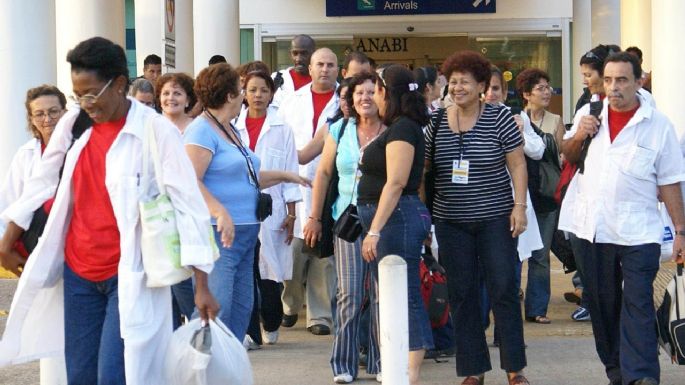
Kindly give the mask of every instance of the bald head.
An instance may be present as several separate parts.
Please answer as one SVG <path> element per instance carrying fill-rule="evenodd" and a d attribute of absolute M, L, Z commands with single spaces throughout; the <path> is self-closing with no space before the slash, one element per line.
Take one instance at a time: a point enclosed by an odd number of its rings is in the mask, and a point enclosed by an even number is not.
<path fill-rule="evenodd" d="M 315 49 L 315 42 L 309 35 L 297 35 L 292 39 L 290 53 L 293 63 L 295 71 L 303 75 L 307 74 L 311 56 Z"/>
<path fill-rule="evenodd" d="M 312 90 L 316 92 L 329 92 L 335 88 L 336 81 L 338 74 L 338 63 L 336 54 L 328 48 L 321 48 L 313 52 L 311 58 L 311 62 L 309 66 L 309 72 L 312 79 Z"/>

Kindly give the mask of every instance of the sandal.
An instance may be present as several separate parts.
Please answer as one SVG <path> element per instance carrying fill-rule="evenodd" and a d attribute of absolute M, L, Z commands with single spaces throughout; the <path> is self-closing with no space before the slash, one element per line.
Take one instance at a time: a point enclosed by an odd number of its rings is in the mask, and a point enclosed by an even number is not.
<path fill-rule="evenodd" d="M 551 320 L 545 316 L 537 316 L 533 317 L 526 317 L 526 321 L 541 324 L 550 324 L 551 322 Z"/>
<path fill-rule="evenodd" d="M 526 377 L 520 374 L 508 379 L 508 384 L 511 385 L 530 385 L 530 384 Z"/>
<path fill-rule="evenodd" d="M 465 378 L 461 385 L 483 385 L 484 383 L 484 374 L 482 374 L 478 376 L 469 376 Z"/>

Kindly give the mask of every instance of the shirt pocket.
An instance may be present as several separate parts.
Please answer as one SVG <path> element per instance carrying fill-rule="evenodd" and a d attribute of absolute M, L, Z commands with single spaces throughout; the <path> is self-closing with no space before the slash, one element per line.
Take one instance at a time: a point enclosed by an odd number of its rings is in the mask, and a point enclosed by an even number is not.
<path fill-rule="evenodd" d="M 285 170 L 285 161 L 286 155 L 285 151 L 272 147 L 268 147 L 266 153 L 267 159 L 262 160 L 266 167 L 263 167 L 264 170 Z"/>
<path fill-rule="evenodd" d="M 146 286 L 145 271 L 126 271 L 119 274 L 118 279 L 119 290 L 118 288 L 120 316 L 122 327 L 122 337 L 126 338 L 133 334 L 135 330 L 143 328 L 152 323 L 153 318 L 152 293 Z"/>
<path fill-rule="evenodd" d="M 621 163 L 621 171 L 630 176 L 640 179 L 647 180 L 651 180 L 651 176 L 655 173 L 655 163 L 657 152 L 649 148 L 636 145 L 629 149 L 625 161 Z"/>
<path fill-rule="evenodd" d="M 110 199 L 115 213 L 119 219 L 124 219 L 131 223 L 137 221 L 139 214 L 139 207 L 138 203 L 141 198 L 141 185 L 144 181 L 142 176 L 121 176 L 111 187 L 107 187 L 110 193 Z M 156 183 L 154 179 L 150 177 L 149 183 Z"/>
<path fill-rule="evenodd" d="M 635 202 L 618 202 L 616 209 L 617 232 L 620 237 L 630 241 L 638 240 L 645 235 L 647 226 L 647 216 L 645 206 L 646 205 Z"/>

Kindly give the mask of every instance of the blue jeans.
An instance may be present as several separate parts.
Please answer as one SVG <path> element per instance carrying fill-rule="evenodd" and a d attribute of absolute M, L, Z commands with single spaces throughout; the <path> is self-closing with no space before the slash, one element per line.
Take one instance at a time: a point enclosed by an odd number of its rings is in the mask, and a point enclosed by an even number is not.
<path fill-rule="evenodd" d="M 422 243 L 430 232 L 431 226 L 430 214 L 423 203 L 414 195 L 401 196 L 395 208 L 381 231 L 377 247 L 377 258 L 369 264 L 372 279 L 371 298 L 371 307 L 372 326 L 376 331 L 376 335 L 380 335 L 378 331 L 378 262 L 387 255 L 397 255 L 403 258 L 407 265 L 408 301 L 409 350 L 413 351 L 433 348 L 433 342 L 429 319 L 420 292 L 419 262 L 421 257 Z M 377 209 L 377 204 L 358 204 L 358 211 L 363 230 L 368 231 Z"/>
<path fill-rule="evenodd" d="M 259 224 L 235 225 L 235 236 L 231 248 L 224 248 L 221 244 L 221 234 L 215 230 L 215 238 L 220 251 L 220 256 L 208 278 L 209 289 L 220 305 L 219 318 L 234 334 L 241 343 L 247 331 L 253 306 L 254 296 L 254 278 L 253 271 L 254 251 L 260 226 Z"/>
<path fill-rule="evenodd" d="M 538 224 L 543 245 L 542 249 L 533 251 L 531 256 L 528 260 L 528 278 L 525 299 L 525 316 L 529 318 L 534 318 L 538 316 L 546 316 L 551 293 L 550 278 L 550 250 L 554 233 L 557 226 L 559 210 L 546 213 L 536 213 Z"/>
<path fill-rule="evenodd" d="M 526 366 L 526 362 L 521 311 L 516 283 L 516 268 L 518 261 L 516 248 L 517 240 L 511 236 L 509 218 L 507 216 L 479 222 L 458 222 L 436 221 L 435 230 L 440 249 L 441 262 L 446 271 L 452 316 L 455 325 L 456 353 L 456 368 L 458 376 L 467 376 L 480 374 L 492 369 L 483 325 L 479 279 L 482 270 L 492 306 L 496 327 L 501 338 L 500 345 L 500 356 L 501 368 L 508 372 L 518 372 Z"/>
<path fill-rule="evenodd" d="M 188 278 L 188 279 L 171 286 L 172 298 L 173 324 L 174 331 L 181 326 L 181 316 L 185 316 L 189 320 L 190 320 L 195 309 L 194 292 L 192 278 Z"/>
<path fill-rule="evenodd" d="M 118 278 L 115 276 L 104 281 L 95 282 L 79 277 L 65 263 L 64 268 L 64 307 L 65 353 L 67 376 L 69 385 L 113 385 L 125 383 L 124 364 L 124 343 L 120 333 L 118 301 Z"/>
<path fill-rule="evenodd" d="M 651 377 L 659 381 L 660 377 L 656 323 L 653 296 L 653 282 L 659 269 L 660 253 L 660 245 L 655 243 L 633 246 L 624 246 L 612 244 L 592 243 L 582 239 L 578 239 L 586 252 L 582 257 L 584 261 L 583 282 L 589 297 L 589 306 L 597 353 L 605 367 L 608 378 L 613 382 L 621 382 L 627 385 L 640 378 Z"/>

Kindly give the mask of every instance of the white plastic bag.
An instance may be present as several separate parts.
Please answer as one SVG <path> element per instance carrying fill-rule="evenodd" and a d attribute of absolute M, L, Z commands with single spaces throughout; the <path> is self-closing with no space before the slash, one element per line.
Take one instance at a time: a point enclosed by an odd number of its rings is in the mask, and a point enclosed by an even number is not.
<path fill-rule="evenodd" d="M 667 211 L 666 207 L 664 203 L 659 203 L 659 209 L 662 221 L 662 227 L 664 228 L 664 232 L 661 244 L 661 262 L 666 262 L 672 259 L 673 251 L 673 245 L 675 233 L 674 225 Z"/>
<path fill-rule="evenodd" d="M 247 353 L 242 344 L 218 318 L 209 324 L 209 338 L 203 335 L 201 321 L 199 318 L 190 321 L 175 331 L 167 349 L 165 362 L 166 384 L 171 385 L 253 385 L 253 380 L 251 367 Z"/>

